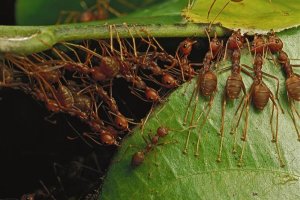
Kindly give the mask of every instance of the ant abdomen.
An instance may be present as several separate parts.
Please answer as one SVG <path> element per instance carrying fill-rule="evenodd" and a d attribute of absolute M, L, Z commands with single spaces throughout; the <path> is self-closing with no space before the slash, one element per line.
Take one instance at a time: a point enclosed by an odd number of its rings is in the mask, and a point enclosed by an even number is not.
<path fill-rule="evenodd" d="M 266 85 L 264 84 L 260 84 L 258 85 L 254 85 L 253 92 L 252 100 L 256 108 L 262 111 L 267 104 L 269 100 L 270 96 L 270 91 Z"/>
<path fill-rule="evenodd" d="M 296 75 L 293 74 L 293 75 L 286 79 L 286 86 L 287 92 L 289 97 L 297 101 L 300 101 L 300 77 Z"/>
<path fill-rule="evenodd" d="M 243 86 L 243 82 L 242 77 L 240 74 L 231 74 L 228 78 L 227 80 L 225 90 L 226 88 L 226 94 L 229 99 L 234 100 L 232 99 L 237 99 L 239 96 Z"/>
<path fill-rule="evenodd" d="M 210 96 L 216 91 L 217 87 L 217 77 L 214 72 L 210 71 L 200 75 L 199 82 L 201 93 L 202 94 L 205 96 Z"/>
<path fill-rule="evenodd" d="M 58 87 L 57 96 L 59 100 L 62 105 L 63 106 L 67 108 L 70 108 L 74 106 L 74 101 L 75 103 L 72 92 L 65 86 L 62 85 Z"/>
<path fill-rule="evenodd" d="M 145 158 L 145 155 L 143 151 L 139 151 L 137 152 L 132 156 L 131 165 L 131 166 L 136 167 L 140 165 L 144 162 Z"/>

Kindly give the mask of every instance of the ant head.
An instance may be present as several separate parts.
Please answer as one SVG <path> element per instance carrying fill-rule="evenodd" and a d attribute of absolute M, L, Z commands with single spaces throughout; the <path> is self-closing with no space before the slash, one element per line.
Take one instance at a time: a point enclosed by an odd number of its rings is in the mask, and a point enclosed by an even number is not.
<path fill-rule="evenodd" d="M 128 121 L 125 116 L 124 116 L 120 113 L 118 113 L 115 117 L 115 123 L 117 128 L 121 130 L 128 130 Z"/>
<path fill-rule="evenodd" d="M 223 43 L 218 39 L 217 34 L 215 31 L 215 35 L 214 37 L 210 42 L 210 47 L 213 54 L 214 55 L 216 55 L 222 47 L 223 45 Z"/>
<path fill-rule="evenodd" d="M 152 102 L 156 102 L 159 101 L 160 97 L 157 91 L 152 88 L 146 87 L 145 91 L 145 95 L 147 99 L 148 100 Z"/>
<path fill-rule="evenodd" d="M 178 85 L 176 79 L 175 81 L 174 77 L 169 74 L 165 73 L 162 78 L 162 82 L 166 87 L 167 88 L 173 88 L 177 86 Z"/>
<path fill-rule="evenodd" d="M 268 33 L 268 47 L 272 53 L 275 53 L 281 51 L 283 47 L 283 43 L 279 37 L 275 35 L 275 33 L 272 29 L 271 32 Z"/>
<path fill-rule="evenodd" d="M 157 130 L 157 134 L 159 137 L 163 137 L 167 135 L 169 130 L 165 127 L 159 127 Z"/>
<path fill-rule="evenodd" d="M 198 41 L 194 40 L 193 40 L 189 38 L 187 38 L 187 39 L 180 43 L 179 45 L 179 49 L 181 53 L 185 56 L 186 56 L 190 55 L 192 48 L 193 44 L 194 44 Z"/>
<path fill-rule="evenodd" d="M 259 54 L 263 54 L 265 50 L 265 41 L 262 35 L 258 34 L 255 34 L 254 37 L 251 47 L 251 52 L 254 53 Z"/>
<path fill-rule="evenodd" d="M 183 67 L 184 76 L 189 78 L 193 77 L 196 73 L 194 69 L 195 68 L 189 67 L 185 67 L 184 69 Z"/>
<path fill-rule="evenodd" d="M 133 167 L 136 167 L 140 165 L 144 162 L 145 156 L 144 152 L 140 151 L 136 152 L 132 157 L 131 164 Z"/>
<path fill-rule="evenodd" d="M 231 36 L 229 37 L 228 42 L 228 49 L 234 50 L 235 49 L 240 49 L 242 47 L 245 40 L 244 36 L 241 33 L 240 29 L 237 29 L 239 30 L 233 32 Z"/>

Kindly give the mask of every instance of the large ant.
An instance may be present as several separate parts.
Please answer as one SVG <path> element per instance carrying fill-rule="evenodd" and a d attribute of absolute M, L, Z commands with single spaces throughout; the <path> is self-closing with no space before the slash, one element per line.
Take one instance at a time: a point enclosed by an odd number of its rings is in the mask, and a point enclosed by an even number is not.
<path fill-rule="evenodd" d="M 300 90 L 298 89 L 300 85 L 300 76 L 294 72 L 292 68 L 294 66 L 290 64 L 290 60 L 286 52 L 283 51 L 283 43 L 279 37 L 277 36 L 273 30 L 272 30 L 268 33 L 267 42 L 267 46 L 269 51 L 273 54 L 277 54 L 277 60 L 279 64 L 281 64 L 282 68 L 284 71 L 286 75 L 286 85 L 287 95 L 292 116 L 293 123 L 297 133 L 298 139 L 300 142 L 300 133 L 298 127 L 296 123 L 295 114 L 296 113 L 298 117 L 300 117 L 300 113 L 296 110 L 294 101 L 300 101 Z"/>
<path fill-rule="evenodd" d="M 253 68 L 254 73 L 253 82 L 249 91 L 246 95 L 243 106 L 242 105 L 242 110 L 240 114 L 239 120 L 235 128 L 239 125 L 240 118 L 246 106 L 245 125 L 243 131 L 242 139 L 243 143 L 242 150 L 239 161 L 239 165 L 242 165 L 243 155 L 245 148 L 247 137 L 248 122 L 249 116 L 249 110 L 250 104 L 252 101 L 254 105 L 258 110 L 262 111 L 267 104 L 270 98 L 273 104 L 272 109 L 272 114 L 270 120 L 271 129 L 272 133 L 272 140 L 276 145 L 277 152 L 281 168 L 285 165 L 281 157 L 281 154 L 278 145 L 278 113 L 279 115 L 278 107 L 276 103 L 276 99 L 271 91 L 263 81 L 263 75 L 276 79 L 276 77 L 267 74 L 262 72 L 262 68 L 264 59 L 261 53 L 256 53 L 254 60 L 254 70 Z M 275 134 L 273 128 L 273 121 L 274 107 L 276 110 L 276 117 Z M 249 68 L 247 65 L 242 65 L 244 66 Z M 238 110 L 241 108 L 239 106 Z"/>
<path fill-rule="evenodd" d="M 298 117 L 300 117 L 299 112 L 296 110 L 294 101 L 300 101 L 300 92 L 299 88 L 300 84 L 300 75 L 293 72 L 292 65 L 290 64 L 290 60 L 288 56 L 284 51 L 280 50 L 278 54 L 278 61 L 281 65 L 286 75 L 286 87 L 288 100 L 292 115 L 292 119 L 298 136 L 298 141 L 300 141 L 300 134 L 296 123 L 295 114 L 293 113 L 296 113 Z"/>
<path fill-rule="evenodd" d="M 203 68 L 199 72 L 199 73 L 196 85 L 194 89 L 188 105 L 187 111 L 186 111 L 184 119 L 184 123 L 186 123 L 189 110 L 192 100 L 195 95 L 195 103 L 191 121 L 190 120 L 190 125 L 193 125 L 198 99 L 200 94 L 205 97 L 209 97 L 209 101 L 205 108 L 205 111 L 208 107 L 208 110 L 201 124 L 201 128 L 205 123 L 211 110 L 215 94 L 217 91 L 217 77 L 215 73 L 212 69 L 213 64 L 212 63 L 213 60 L 218 57 L 223 47 L 223 43 L 218 40 L 216 33 L 213 39 L 211 41 L 207 31 L 206 30 L 209 40 L 209 49 L 205 56 L 202 64 Z M 187 153 L 188 146 L 191 130 L 189 130 L 184 149 L 182 153 Z M 195 157 L 199 155 L 200 134 L 199 134 L 195 153 Z M 196 121 L 198 122 L 202 116 L 204 110 L 200 115 Z"/>
<path fill-rule="evenodd" d="M 233 33 L 229 38 L 225 46 L 229 48 L 227 49 L 233 50 L 231 58 L 232 65 L 231 68 L 231 72 L 230 76 L 228 76 L 226 83 L 226 85 L 224 91 L 222 103 L 222 116 L 220 132 L 221 137 L 220 146 L 219 152 L 217 160 L 219 162 L 221 161 L 222 151 L 224 136 L 224 123 L 227 99 L 232 100 L 233 100 L 237 99 L 240 95 L 240 94 L 242 90 L 245 96 L 246 92 L 246 88 L 241 75 L 240 72 L 243 70 L 240 65 L 241 50 L 239 49 L 242 47 L 244 39 L 243 38 L 238 30 L 237 32 L 233 32 Z"/>

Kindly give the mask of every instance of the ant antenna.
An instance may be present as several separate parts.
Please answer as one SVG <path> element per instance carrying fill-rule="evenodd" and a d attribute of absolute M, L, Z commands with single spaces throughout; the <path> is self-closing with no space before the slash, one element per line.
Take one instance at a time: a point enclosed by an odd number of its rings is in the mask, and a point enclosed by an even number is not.
<path fill-rule="evenodd" d="M 213 24 L 218 17 L 228 5 L 229 3 L 233 1 L 234 2 L 240 2 L 244 0 L 229 0 L 218 13 L 213 20 L 214 21 L 211 21 L 209 25 L 208 32 L 210 32 L 212 24 Z M 207 18 L 208 21 L 209 19 L 210 13 L 212 9 L 212 8 L 214 5 L 216 1 L 217 0 L 213 0 L 213 2 L 210 7 L 208 11 Z"/>

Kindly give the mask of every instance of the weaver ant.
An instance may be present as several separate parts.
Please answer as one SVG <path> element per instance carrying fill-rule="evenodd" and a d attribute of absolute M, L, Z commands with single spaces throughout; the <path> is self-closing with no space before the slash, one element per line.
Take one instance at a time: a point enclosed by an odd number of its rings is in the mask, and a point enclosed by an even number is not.
<path fill-rule="evenodd" d="M 97 0 L 97 2 L 94 6 L 88 7 L 85 2 L 86 1 L 81 0 L 80 3 L 81 7 L 86 11 L 81 12 L 79 11 L 61 11 L 61 12 L 57 21 L 57 24 L 64 23 L 89 22 L 99 20 L 104 20 L 109 18 L 110 13 L 118 17 L 122 15 L 121 13 L 120 13 L 109 5 L 109 1 L 107 0 Z"/>
<path fill-rule="evenodd" d="M 232 56 L 232 60 L 231 73 L 230 75 L 227 79 L 222 101 L 222 112 L 221 123 L 220 134 L 221 138 L 219 152 L 217 160 L 219 162 L 221 161 L 221 157 L 223 144 L 224 136 L 224 124 L 226 107 L 227 99 L 229 100 L 233 100 L 238 99 L 242 90 L 244 94 L 243 98 L 243 100 L 246 94 L 246 89 L 240 73 L 241 71 L 245 71 L 241 68 L 240 63 L 240 59 L 241 53 L 239 49 L 238 48 L 233 51 Z M 221 71 L 226 70 L 228 69 L 224 69 Z"/>
<path fill-rule="evenodd" d="M 203 113 L 207 109 L 205 116 L 200 126 L 202 128 L 206 121 L 211 110 L 215 94 L 217 91 L 217 77 L 215 73 L 212 68 L 213 64 L 212 62 L 221 52 L 223 46 L 223 42 L 220 42 L 217 37 L 216 32 L 213 39 L 211 41 L 207 30 L 206 33 L 209 39 L 209 49 L 205 56 L 202 64 L 203 68 L 199 72 L 197 82 L 194 89 L 191 97 L 189 101 L 188 107 L 184 119 L 184 123 L 186 123 L 188 114 L 192 101 L 195 95 L 194 108 L 192 114 L 192 118 L 189 125 L 193 125 L 196 110 L 198 102 L 199 96 L 200 94 L 205 97 L 209 97 L 209 101 L 208 103 L 196 121 L 197 123 L 201 118 Z M 187 152 L 191 130 L 189 130 L 184 149 L 183 152 L 185 155 Z M 198 139 L 195 153 L 195 157 L 199 155 L 199 148 L 201 135 L 199 132 Z"/>
<path fill-rule="evenodd" d="M 299 113 L 295 107 L 295 101 L 300 101 L 300 92 L 299 88 L 300 84 L 300 75 L 294 72 L 292 68 L 293 65 L 290 64 L 290 60 L 287 54 L 287 53 L 282 50 L 279 50 L 277 59 L 280 64 L 285 72 L 286 76 L 286 85 L 287 95 L 292 116 L 293 123 L 295 127 L 297 133 L 298 139 L 299 142 L 300 140 L 300 133 L 298 127 L 296 123 L 295 114 L 295 112 L 300 119 L 300 115 Z"/>
<path fill-rule="evenodd" d="M 190 54 L 192 50 L 192 46 L 198 41 L 188 38 L 186 39 L 180 43 L 176 51 L 176 57 L 178 61 L 179 66 L 181 71 L 183 81 L 184 79 L 185 81 L 185 77 L 189 77 L 187 78 L 190 79 L 195 76 L 196 73 L 193 67 L 192 66 L 193 64 L 189 61 L 188 57 Z"/>
<path fill-rule="evenodd" d="M 272 29 L 268 34 L 268 45 L 267 43 L 268 48 L 272 54 L 277 54 L 277 60 L 282 67 L 286 75 L 286 79 L 285 86 L 287 91 L 287 95 L 292 116 L 293 123 L 297 133 L 298 139 L 299 142 L 300 140 L 300 133 L 296 122 L 295 115 L 296 114 L 300 119 L 300 115 L 299 113 L 295 107 L 295 101 L 300 101 L 300 92 L 299 88 L 300 84 L 300 75 L 293 72 L 293 65 L 290 64 L 290 60 L 287 54 L 287 53 L 282 50 L 283 46 L 283 42 L 281 40 L 275 33 Z"/>
<path fill-rule="evenodd" d="M 267 104 L 270 98 L 273 104 L 272 109 L 272 113 L 270 118 L 270 122 L 272 135 L 272 142 L 276 143 L 276 148 L 278 155 L 278 159 L 282 168 L 285 165 L 281 157 L 281 154 L 278 145 L 278 113 L 279 115 L 278 107 L 276 103 L 276 99 L 271 91 L 263 81 L 263 75 L 279 80 L 277 78 L 271 75 L 262 72 L 262 68 L 264 59 L 260 53 L 257 53 L 254 59 L 254 68 L 253 70 L 255 74 L 253 78 L 253 82 L 249 91 L 246 95 L 244 101 L 238 122 L 235 128 L 236 129 L 239 124 L 240 119 L 243 112 L 246 106 L 245 125 L 243 131 L 242 139 L 243 143 L 242 150 L 239 161 L 239 165 L 242 165 L 243 159 L 243 155 L 245 148 L 247 137 L 248 122 L 249 116 L 249 110 L 250 104 L 252 101 L 254 105 L 258 110 L 262 111 Z M 273 121 L 274 107 L 276 110 L 276 123 L 275 134 L 273 128 Z M 243 64 L 244 67 L 251 68 Z M 237 110 L 236 114 L 241 107 L 239 106 L 238 110 Z"/>
<path fill-rule="evenodd" d="M 132 157 L 131 164 L 131 166 L 136 167 L 140 165 L 144 162 L 145 156 L 147 154 L 153 150 L 154 150 L 155 147 L 159 145 L 166 144 L 164 143 L 160 144 L 158 143 L 160 139 L 168 135 L 169 131 L 169 129 L 165 127 L 161 126 L 157 129 L 157 130 L 155 135 L 151 137 L 148 134 L 149 138 L 149 141 L 147 141 L 147 139 L 143 137 L 146 143 L 146 147 L 142 150 L 141 151 L 137 151 Z"/>

